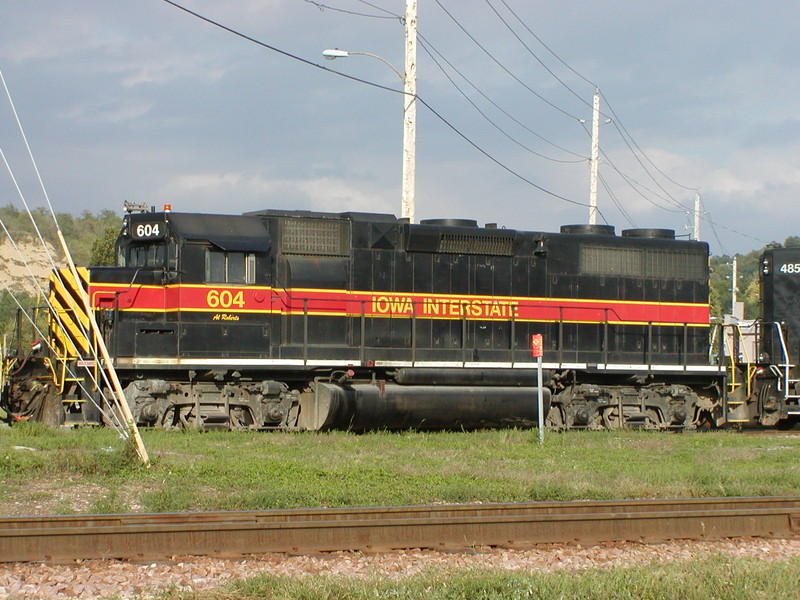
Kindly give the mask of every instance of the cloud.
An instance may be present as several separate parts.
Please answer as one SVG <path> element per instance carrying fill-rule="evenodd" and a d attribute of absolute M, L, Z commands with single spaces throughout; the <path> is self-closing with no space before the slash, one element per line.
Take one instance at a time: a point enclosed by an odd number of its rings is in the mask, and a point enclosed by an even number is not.
<path fill-rule="evenodd" d="M 74 105 L 67 111 L 60 113 L 62 117 L 76 122 L 80 124 L 120 123 L 139 118 L 148 113 L 153 106 L 152 102 L 142 100 L 134 98 L 121 98 L 102 102 L 98 101 L 90 104 L 82 104 Z"/>
<path fill-rule="evenodd" d="M 28 0 L 6 3 L 0 23 L 0 62 L 36 148 L 61 193 L 62 206 L 94 210 L 118 205 L 120 197 L 155 204 L 162 201 L 194 211 L 235 212 L 271 207 L 399 213 L 400 97 L 311 68 L 205 23 L 162 2 L 134 2 Z M 773 216 L 793 213 L 800 190 L 800 118 L 797 114 L 800 78 L 796 63 L 796 2 L 773 0 L 767 8 L 743 2 L 720 11 L 718 4 L 682 0 L 633 3 L 622 0 L 582 3 L 579 10 L 565 11 L 561 4 L 516 3 L 514 10 L 559 57 L 552 56 L 521 27 L 515 29 L 580 98 L 574 96 L 546 73 L 481 0 L 464 0 L 448 8 L 490 52 L 531 87 L 568 112 L 589 119 L 592 87 L 558 60 L 562 59 L 602 89 L 601 109 L 627 130 L 662 172 L 684 186 L 700 188 L 705 206 L 715 220 L 733 228 L 744 218 L 749 232 L 761 237 L 797 234 L 792 219 Z M 558 200 L 514 177 L 504 166 L 547 190 L 581 203 L 589 196 L 586 165 L 561 165 L 524 152 L 482 119 L 419 50 L 419 93 L 458 133 L 421 108 L 418 113 L 417 218 L 460 216 L 518 227 L 553 230 L 561 223 L 586 221 L 586 208 Z M 322 63 L 320 50 L 333 46 L 376 53 L 398 67 L 402 64 L 403 34 L 399 20 L 363 19 L 298 0 L 185 0 L 188 7 L 267 44 L 354 76 L 395 86 L 394 74 L 371 59 Z M 545 104 L 512 79 L 435 5 L 419 5 L 419 32 L 493 100 L 542 137 L 582 154 L 589 151 L 588 134 L 573 120 Z M 600 145 L 617 167 L 647 189 L 648 202 L 603 161 L 599 170 L 614 192 L 613 199 L 600 187 L 603 216 L 618 227 L 625 219 L 613 202 L 618 201 L 638 226 L 682 227 L 685 217 L 638 163 L 612 126 L 601 128 Z M 466 91 L 515 138 L 543 154 L 565 156 L 503 116 L 462 82 Z M 691 208 L 694 192 L 674 185 L 651 167 L 652 174 L 674 199 Z M 499 166 L 475 150 L 471 142 L 504 164 Z M 749 238 L 736 240 L 737 250 L 755 246 Z M 347 0 L 338 6 L 353 8 L 358 2 Z"/>
<path fill-rule="evenodd" d="M 171 203 L 176 211 L 193 212 L 203 209 L 215 212 L 234 213 L 265 208 L 276 208 L 313 210 L 339 212 L 352 211 L 377 212 L 393 212 L 389 201 L 384 194 L 366 189 L 367 185 L 360 186 L 352 181 L 331 177 L 284 179 L 272 179 L 240 172 L 198 173 L 180 175 L 169 180 L 158 190 L 157 195 L 165 202 Z"/>

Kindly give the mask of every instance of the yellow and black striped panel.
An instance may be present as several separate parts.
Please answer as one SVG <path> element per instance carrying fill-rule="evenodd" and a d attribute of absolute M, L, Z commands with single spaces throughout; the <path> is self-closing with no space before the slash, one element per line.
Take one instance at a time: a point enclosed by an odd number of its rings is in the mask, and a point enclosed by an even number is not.
<path fill-rule="evenodd" d="M 89 275 L 88 270 L 83 267 L 78 267 L 78 282 L 68 268 L 63 268 L 53 271 L 50 276 L 49 302 L 51 309 L 49 326 L 52 346 L 65 358 L 77 358 L 88 355 L 90 351 L 90 344 L 87 335 L 89 331 L 89 318 L 84 307 L 79 284 L 87 294 Z"/>

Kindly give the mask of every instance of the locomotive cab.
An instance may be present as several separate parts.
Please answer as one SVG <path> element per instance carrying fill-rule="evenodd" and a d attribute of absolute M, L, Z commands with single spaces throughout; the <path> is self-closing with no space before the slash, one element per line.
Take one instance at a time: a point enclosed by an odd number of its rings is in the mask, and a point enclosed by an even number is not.
<path fill-rule="evenodd" d="M 740 356 L 741 385 L 736 389 L 738 397 L 747 396 L 749 400 L 746 404 L 750 410 L 744 416 L 748 422 L 756 422 L 761 425 L 791 427 L 800 421 L 800 316 L 800 248 L 774 248 L 766 248 L 760 259 L 759 268 L 760 293 L 762 313 L 755 327 L 756 346 L 758 354 L 754 357 Z"/>

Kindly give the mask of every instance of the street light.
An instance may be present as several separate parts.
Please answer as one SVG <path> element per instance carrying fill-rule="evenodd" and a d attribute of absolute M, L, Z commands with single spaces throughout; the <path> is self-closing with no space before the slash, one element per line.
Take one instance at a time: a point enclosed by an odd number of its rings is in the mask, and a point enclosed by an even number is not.
<path fill-rule="evenodd" d="M 328 60 L 333 60 L 337 58 L 345 58 L 354 55 L 359 55 L 368 56 L 379 60 L 389 67 L 400 79 L 403 83 L 406 80 L 402 73 L 398 70 L 389 62 L 380 56 L 378 55 L 366 52 L 359 52 L 343 50 L 336 48 L 338 49 L 327 49 L 323 51 L 322 56 Z"/>
<path fill-rule="evenodd" d="M 405 74 L 403 74 L 382 57 L 371 53 L 350 51 L 338 49 L 325 49 L 322 54 L 325 59 L 331 60 L 357 55 L 372 57 L 384 63 L 400 78 L 404 85 L 404 110 L 403 155 L 402 203 L 401 217 L 414 224 L 415 216 L 415 156 L 416 98 L 416 0 L 407 0 L 406 33 Z"/>

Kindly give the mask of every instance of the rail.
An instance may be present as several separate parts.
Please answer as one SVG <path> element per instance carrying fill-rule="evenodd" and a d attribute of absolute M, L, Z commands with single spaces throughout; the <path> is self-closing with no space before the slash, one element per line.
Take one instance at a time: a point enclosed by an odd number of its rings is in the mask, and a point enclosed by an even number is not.
<path fill-rule="evenodd" d="M 793 537 L 800 534 L 800 497 L 768 497 L 764 498 L 730 498 L 500 504 L 322 509 L 295 509 L 267 511 L 19 517 L 0 517 L 0 562 L 42 561 L 57 562 L 91 558 L 148 559 L 187 555 L 234 556 L 272 552 L 307 553 L 326 551 L 383 551 L 412 548 L 463 550 L 483 546 L 522 548 L 544 543 L 597 543 L 626 540 L 661 541 L 672 539 L 711 539 L 748 536 Z"/>

